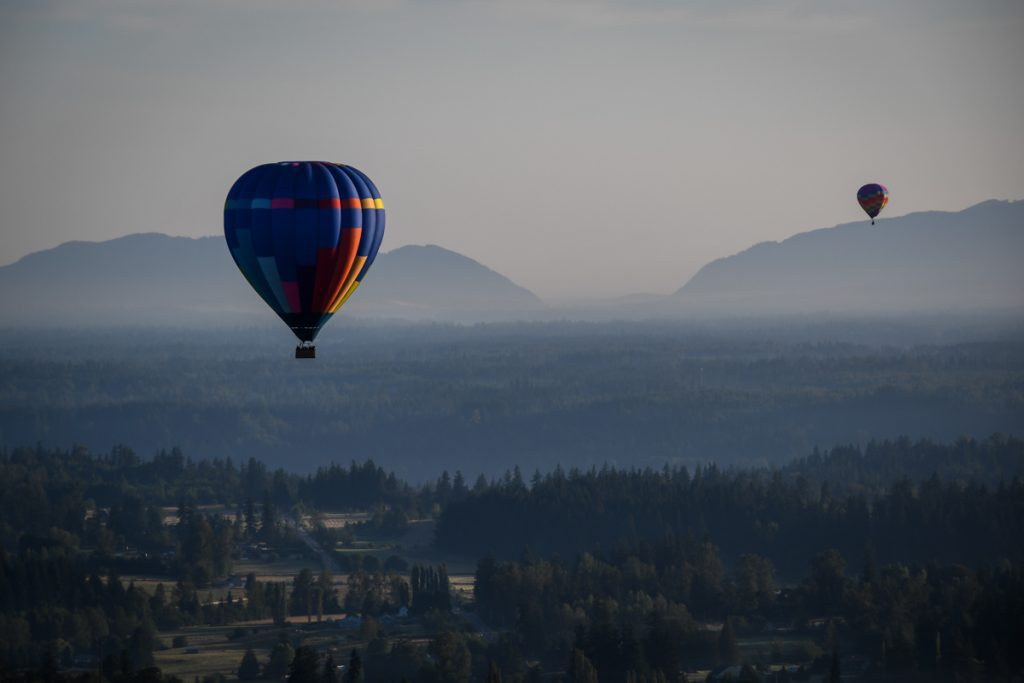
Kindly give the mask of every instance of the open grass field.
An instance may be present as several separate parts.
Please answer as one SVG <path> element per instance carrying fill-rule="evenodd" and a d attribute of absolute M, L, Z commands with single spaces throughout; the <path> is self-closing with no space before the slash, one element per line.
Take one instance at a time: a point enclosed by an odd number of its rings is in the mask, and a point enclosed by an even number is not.
<path fill-rule="evenodd" d="M 213 673 L 219 673 L 231 680 L 235 679 L 237 670 L 246 649 L 252 649 L 262 665 L 266 663 L 273 648 L 284 637 L 294 648 L 302 645 L 314 647 L 322 653 L 332 653 L 337 663 L 345 663 L 352 648 L 364 649 L 367 643 L 359 638 L 358 633 L 344 632 L 327 622 L 307 624 L 301 619 L 294 617 L 286 627 L 276 627 L 268 620 L 239 623 L 228 626 L 198 626 L 160 633 L 160 639 L 169 646 L 177 635 L 187 638 L 186 646 L 161 650 L 155 653 L 156 664 L 167 674 L 177 676 L 187 681 Z M 381 636 L 388 640 L 400 639 L 426 644 L 429 639 L 419 623 L 410 621 L 381 629 Z"/>
<path fill-rule="evenodd" d="M 184 636 L 188 643 L 182 647 L 166 649 L 155 653 L 156 663 L 165 673 L 189 680 L 195 677 L 218 672 L 232 679 L 246 650 L 251 648 L 264 665 L 273 647 L 285 636 L 294 648 L 300 645 L 310 645 L 326 651 L 365 645 L 352 639 L 326 624 L 307 626 L 295 622 L 284 628 L 276 628 L 268 619 L 257 622 L 247 622 L 220 627 L 198 626 L 160 634 L 162 640 L 170 644 L 175 636 Z M 244 635 L 238 635 L 239 629 L 244 630 Z"/>
<path fill-rule="evenodd" d="M 134 583 L 135 587 L 142 590 L 148 595 L 153 595 L 156 591 L 156 587 L 162 583 L 168 596 L 177 582 L 172 578 L 164 577 L 155 577 L 134 575 L 121 576 L 123 586 L 127 587 L 130 583 Z M 238 600 L 244 598 L 245 592 L 243 587 L 230 588 L 226 587 L 207 587 L 198 590 L 199 599 L 203 604 L 216 603 L 225 600 L 230 592 L 233 600 Z"/>
<path fill-rule="evenodd" d="M 321 570 L 321 562 L 316 559 L 294 558 L 282 558 L 274 561 L 267 561 L 252 559 L 238 561 L 234 563 L 232 573 L 244 577 L 251 573 L 255 574 L 257 579 L 261 582 L 280 581 L 290 581 L 303 569 L 308 569 L 315 574 L 319 574 Z"/>
<path fill-rule="evenodd" d="M 294 646 L 311 645 L 324 652 L 332 652 L 339 663 L 346 662 L 350 649 L 366 647 L 357 633 L 343 632 L 326 622 L 309 624 L 302 617 L 293 617 L 286 628 L 274 627 L 270 620 L 232 624 L 227 626 L 196 626 L 157 634 L 165 648 L 155 652 L 156 663 L 166 674 L 177 676 L 187 681 L 210 674 L 220 674 L 235 681 L 237 669 L 246 650 L 252 648 L 262 665 L 266 663 L 274 646 L 284 637 Z M 472 601 L 476 561 L 472 558 L 455 557 L 435 551 L 430 546 L 433 539 L 434 519 L 413 520 L 404 535 L 396 539 L 360 539 L 334 549 L 337 554 L 373 555 L 382 563 L 391 556 L 399 556 L 411 566 L 415 564 L 447 565 L 455 605 L 463 606 Z M 322 567 L 319 559 L 291 556 L 275 560 L 245 559 L 234 562 L 232 574 L 243 577 L 252 572 L 261 583 L 280 582 L 290 585 L 297 574 L 305 568 L 318 575 Z M 430 638 L 417 619 L 382 628 L 382 636 L 426 643 Z M 133 581 L 137 587 L 152 595 L 160 582 L 170 592 L 176 581 L 168 577 L 137 575 L 122 576 L 125 585 Z M 318 517 L 329 528 L 341 528 L 366 521 L 369 513 L 329 513 Z M 204 603 L 224 601 L 230 591 L 233 599 L 244 599 L 244 588 L 211 587 L 199 589 L 199 598 Z M 349 574 L 337 573 L 332 578 L 340 600 L 344 600 Z M 165 508 L 163 512 L 165 524 L 176 524 L 176 508 Z M 222 506 L 209 506 L 207 511 L 232 517 L 235 511 Z M 185 637 L 185 646 L 170 647 L 176 637 Z M 307 525 L 313 520 L 305 518 L 302 524 Z"/>
<path fill-rule="evenodd" d="M 232 506 L 215 504 L 208 504 L 204 505 L 197 505 L 196 510 L 203 514 L 221 516 L 233 522 L 237 515 L 237 508 Z M 176 526 L 178 522 L 177 506 L 165 506 L 159 509 L 164 526 Z"/>
<path fill-rule="evenodd" d="M 318 517 L 319 521 L 328 529 L 339 529 L 344 528 L 350 525 L 360 524 L 371 519 L 372 515 L 367 512 L 357 512 L 353 513 L 321 513 Z M 302 518 L 302 523 L 308 526 L 312 521 L 312 517 L 307 515 Z"/>
<path fill-rule="evenodd" d="M 278 639 L 271 623 L 265 621 L 227 626 L 196 626 L 160 634 L 161 640 L 169 645 L 175 637 L 185 637 L 187 642 L 183 647 L 169 648 L 155 653 L 156 664 L 167 674 L 178 676 L 186 680 L 213 673 L 219 673 L 234 679 L 237 668 L 246 649 L 251 647 L 264 662 Z M 231 637 L 239 627 L 250 631 L 250 635 L 236 639 Z"/>
<path fill-rule="evenodd" d="M 753 662 L 759 661 L 764 662 L 782 661 L 799 663 L 809 661 L 822 654 L 821 648 L 812 640 L 805 635 L 792 635 L 774 634 L 770 637 L 741 637 L 737 640 L 743 660 Z"/>

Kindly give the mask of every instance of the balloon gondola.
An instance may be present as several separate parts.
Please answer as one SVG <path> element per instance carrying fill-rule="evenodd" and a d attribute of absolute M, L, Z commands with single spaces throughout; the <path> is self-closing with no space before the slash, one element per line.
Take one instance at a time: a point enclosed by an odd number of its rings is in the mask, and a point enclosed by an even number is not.
<path fill-rule="evenodd" d="M 351 166 L 319 161 L 288 161 L 261 165 L 247 171 L 233 185 L 227 197 L 224 212 L 225 238 L 235 263 L 254 290 L 290 328 L 299 340 L 295 358 L 315 358 L 314 340 L 323 326 L 355 292 L 378 253 L 385 227 L 385 212 L 379 191 L 366 175 Z"/>

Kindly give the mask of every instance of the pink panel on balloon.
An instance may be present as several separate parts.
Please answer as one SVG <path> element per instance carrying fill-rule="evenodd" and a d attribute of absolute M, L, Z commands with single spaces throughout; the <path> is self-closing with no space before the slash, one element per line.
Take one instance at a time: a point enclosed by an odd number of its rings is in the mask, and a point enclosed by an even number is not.
<path fill-rule="evenodd" d="M 282 282 L 281 285 L 288 301 L 292 313 L 297 313 L 302 312 L 301 309 L 298 282 Z"/>

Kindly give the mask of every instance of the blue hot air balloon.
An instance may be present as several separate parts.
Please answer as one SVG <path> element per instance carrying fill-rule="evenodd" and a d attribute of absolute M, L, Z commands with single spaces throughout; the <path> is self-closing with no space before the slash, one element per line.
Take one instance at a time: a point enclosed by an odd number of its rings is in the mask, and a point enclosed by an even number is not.
<path fill-rule="evenodd" d="M 315 358 L 313 342 L 322 327 L 358 288 L 378 253 L 385 227 L 385 212 L 379 190 L 364 173 L 348 165 L 314 161 L 291 161 L 260 165 L 244 173 L 234 184 L 227 197 L 224 215 L 225 237 L 234 261 L 255 291 L 292 330 L 300 341 L 295 357 Z"/>

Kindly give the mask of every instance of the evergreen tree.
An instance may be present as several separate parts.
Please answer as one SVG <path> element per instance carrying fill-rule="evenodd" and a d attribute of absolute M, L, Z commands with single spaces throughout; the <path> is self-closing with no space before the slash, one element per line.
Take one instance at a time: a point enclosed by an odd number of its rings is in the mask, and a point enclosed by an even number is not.
<path fill-rule="evenodd" d="M 153 666 L 154 662 L 153 652 L 155 645 L 155 627 L 147 617 L 141 625 L 135 628 L 129 641 L 129 654 L 133 670 L 138 670 Z"/>
<path fill-rule="evenodd" d="M 437 636 L 431 643 L 430 650 L 434 657 L 437 675 L 440 681 L 448 683 L 459 683 L 469 680 L 472 667 L 472 657 L 463 634 L 446 631 Z"/>
<path fill-rule="evenodd" d="M 258 530 L 257 525 L 257 517 L 255 505 L 251 497 L 247 497 L 245 501 L 244 513 L 245 527 L 245 538 L 248 540 L 254 539 Z"/>
<path fill-rule="evenodd" d="M 252 649 L 247 649 L 241 661 L 237 671 L 237 675 L 240 680 L 254 680 L 259 678 L 260 674 L 260 666 L 257 658 Z"/>
<path fill-rule="evenodd" d="M 264 669 L 264 677 L 280 679 L 288 673 L 291 662 L 294 656 L 294 650 L 288 642 L 284 641 L 276 644 L 271 652 L 267 663 Z"/>
<path fill-rule="evenodd" d="M 328 653 L 324 662 L 323 669 L 320 679 L 320 683 L 340 683 L 337 674 L 337 666 L 332 655 Z"/>
<path fill-rule="evenodd" d="M 311 622 L 312 609 L 314 600 L 313 591 L 314 580 L 310 568 L 303 568 L 294 578 L 292 584 L 291 601 L 290 614 L 297 616 L 307 616 L 307 623 Z"/>
<path fill-rule="evenodd" d="M 272 618 L 275 626 L 283 626 L 287 621 L 287 610 L 286 593 L 281 583 L 274 582 L 266 584 L 265 591 L 266 599 L 268 603 Z"/>
<path fill-rule="evenodd" d="M 260 536 L 267 542 L 274 542 L 276 534 L 276 509 L 270 494 L 269 490 L 264 490 L 261 514 Z"/>
<path fill-rule="evenodd" d="M 351 652 L 348 668 L 343 677 L 343 683 L 362 683 L 364 677 L 361 658 L 357 650 L 353 648 Z"/>
<path fill-rule="evenodd" d="M 579 649 L 574 649 L 572 655 L 569 672 L 569 679 L 570 683 L 598 683 L 598 677 L 597 672 L 590 660 L 585 655 L 583 651 Z"/>
<path fill-rule="evenodd" d="M 501 672 L 495 661 L 491 660 L 489 664 L 489 667 L 485 683 L 502 683 L 502 677 Z"/>
<path fill-rule="evenodd" d="M 739 652 L 737 639 L 732 622 L 731 618 L 727 618 L 724 623 L 717 642 L 719 664 L 732 665 L 739 663 Z"/>
<path fill-rule="evenodd" d="M 296 649 L 289 670 L 289 683 L 318 683 L 321 677 L 321 670 L 319 658 L 317 651 L 312 646 L 301 646 Z"/>

